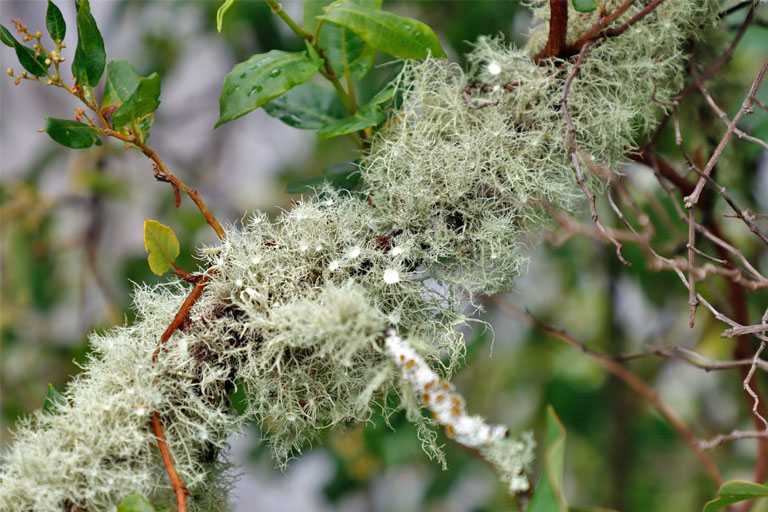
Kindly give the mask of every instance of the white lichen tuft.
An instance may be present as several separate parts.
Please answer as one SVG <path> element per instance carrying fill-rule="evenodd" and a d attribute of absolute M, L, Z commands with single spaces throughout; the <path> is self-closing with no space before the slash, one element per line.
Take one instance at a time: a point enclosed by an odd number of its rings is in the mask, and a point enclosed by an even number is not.
<path fill-rule="evenodd" d="M 160 412 L 178 473 L 191 492 L 190 510 L 218 510 L 225 505 L 229 479 L 218 457 L 228 438 L 250 419 L 261 424 L 281 466 L 324 429 L 349 422 L 367 420 L 390 393 L 396 394 L 429 454 L 443 461 L 433 424 L 421 414 L 422 401 L 455 440 L 477 448 L 497 469 L 513 493 L 528 487 L 525 471 L 532 458 L 532 438 L 506 438 L 506 430 L 466 414 L 465 404 L 445 378 L 464 352 L 463 338 L 456 328 L 467 320 L 467 296 L 509 288 L 524 263 L 523 243 L 547 223 L 548 208 L 572 209 L 582 202 L 565 145 L 565 125 L 558 101 L 573 64 L 569 61 L 537 66 L 530 57 L 546 40 L 546 24 L 534 30 L 528 49 L 515 49 L 496 39 L 481 39 L 469 57 L 470 73 L 444 61 L 409 62 L 395 83 L 404 105 L 374 139 L 360 169 L 365 186 L 361 194 L 342 194 L 325 188 L 318 199 L 301 203 L 273 221 L 259 213 L 238 229 L 230 228 L 225 243 L 200 251 L 211 278 L 183 330 L 175 333 L 153 363 L 160 337 L 187 294 L 178 283 L 136 290 L 137 323 L 90 337 L 94 352 L 84 371 L 66 389 L 67 402 L 21 421 L 0 468 L 0 510 L 58 511 L 75 506 L 88 510 L 111 509 L 120 498 L 137 491 L 170 506 L 174 501 L 149 423 L 152 410 Z M 656 81 L 656 97 L 669 100 L 682 83 L 685 41 L 713 22 L 720 3 L 713 0 L 667 0 L 623 35 L 602 41 L 588 54 L 568 100 L 578 147 L 601 165 L 616 166 L 635 145 L 635 138 L 655 125 L 659 107 L 649 100 Z M 572 14 L 570 42 L 593 23 L 595 15 Z M 246 390 L 246 413 L 233 412 L 229 396 L 236 386 Z M 414 348 L 382 335 L 389 326 L 420 345 Z M 479 81 L 491 87 L 470 90 L 469 105 L 464 95 L 468 83 Z M 537 20 L 547 11 L 544 1 L 534 9 Z M 610 0 L 605 9 L 612 10 L 620 2 Z M 639 3 L 623 16 L 635 15 Z"/>

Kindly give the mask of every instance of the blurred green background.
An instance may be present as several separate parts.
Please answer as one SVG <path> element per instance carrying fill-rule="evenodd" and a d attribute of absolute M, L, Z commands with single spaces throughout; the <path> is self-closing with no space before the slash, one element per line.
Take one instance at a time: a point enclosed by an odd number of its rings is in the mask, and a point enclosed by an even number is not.
<path fill-rule="evenodd" d="M 133 320 L 130 295 L 133 284 L 164 282 L 148 270 L 141 235 L 143 218 L 156 219 L 173 228 L 182 244 L 179 267 L 196 269 L 195 246 L 215 241 L 197 209 L 185 198 L 177 211 L 169 186 L 154 182 L 146 160 L 111 143 L 85 153 L 66 150 L 39 133 L 44 116 L 70 117 L 76 104 L 59 91 L 28 83 L 15 88 L 8 77 L 0 82 L 2 117 L 0 126 L 2 239 L 0 325 L 2 336 L 2 443 L 9 442 L 14 421 L 42 405 L 48 381 L 61 390 L 87 356 L 86 334 Z M 320 141 L 258 111 L 214 131 L 222 79 L 235 63 L 269 49 L 300 50 L 304 45 L 260 2 L 238 0 L 226 15 L 223 34 L 215 34 L 215 15 L 219 2 L 90 1 L 104 36 L 109 59 L 128 58 L 142 75 L 157 71 L 163 79 L 162 101 L 149 143 L 183 181 L 199 190 L 218 219 L 236 223 L 249 211 L 289 208 L 293 197 L 283 192 L 292 180 L 319 175 L 324 167 L 355 158 L 355 146 L 344 137 Z M 565 482 L 569 504 L 606 506 L 625 511 L 697 511 L 715 492 L 681 438 L 642 399 L 579 352 L 490 306 L 482 316 L 494 329 L 468 328 L 466 364 L 454 379 L 473 411 L 514 430 L 533 430 L 542 445 L 546 406 L 551 403 L 568 431 Z M 235 494 L 241 510 L 457 511 L 518 510 L 486 466 L 444 438 L 450 470 L 442 471 L 422 453 L 414 428 L 398 413 L 386 425 L 383 420 L 330 433 L 293 464 L 286 475 L 275 472 L 256 431 L 232 442 L 233 459 L 246 464 Z M 673 274 L 650 271 L 638 246 L 624 248 L 632 267 L 622 267 L 611 249 L 582 237 L 561 240 L 556 232 L 531 241 L 529 268 L 507 300 L 565 329 L 596 348 L 614 353 L 642 350 L 645 345 L 681 344 L 715 358 L 730 359 L 733 340 L 720 340 L 722 325 L 700 310 L 694 330 L 687 327 L 687 293 Z M 737 372 L 704 372 L 676 361 L 642 359 L 628 364 L 703 438 L 735 428 L 752 429 Z M 508 41 L 523 44 L 531 19 L 524 6 L 512 1 L 384 2 L 384 8 L 424 21 L 436 30 L 449 57 L 460 62 L 479 34 L 502 34 Z M 757 211 L 768 211 L 768 160 L 754 145 L 734 139 L 722 159 L 720 180 L 741 203 Z M 710 88 L 730 115 L 735 112 L 768 49 L 767 12 L 764 6 L 729 64 Z M 691 152 L 710 153 L 723 127 L 697 98 L 686 104 L 683 128 Z M 756 443 L 748 440 L 724 445 L 711 452 L 726 478 L 750 478 Z M 34 30 L 43 27 L 45 2 L 2 0 L 1 19 L 20 17 Z M 725 229 L 752 262 L 768 273 L 768 253 L 734 220 L 722 220 Z M 379 54 L 376 67 L 360 85 L 361 97 L 370 96 L 397 73 L 399 65 Z M 647 169 L 630 165 L 624 172 L 632 186 L 659 197 L 669 213 L 673 211 Z M 670 254 L 685 249 L 685 225 L 675 222 L 676 230 L 659 227 L 655 242 Z M 728 311 L 724 282 L 713 277 L 700 289 L 716 306 Z M 768 114 L 759 110 L 741 125 L 756 137 L 768 138 Z M 768 289 L 748 294 L 751 318 L 755 324 L 768 304 Z M 669 126 L 657 146 L 672 162 L 680 163 Z M 2 69 L 15 64 L 13 53 L 2 47 Z M 300 20 L 301 2 L 288 1 L 285 9 Z M 599 197 L 604 223 L 619 225 Z M 726 19 L 732 39 L 743 13 Z M 62 6 L 71 28 L 74 8 Z M 768 102 L 765 86 L 757 97 Z M 765 390 L 765 373 L 757 372 Z"/>

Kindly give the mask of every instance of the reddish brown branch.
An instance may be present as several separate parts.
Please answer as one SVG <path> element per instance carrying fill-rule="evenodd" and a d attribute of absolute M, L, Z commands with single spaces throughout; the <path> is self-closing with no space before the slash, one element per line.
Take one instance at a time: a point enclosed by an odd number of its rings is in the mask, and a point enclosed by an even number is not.
<path fill-rule="evenodd" d="M 160 343 L 153 356 L 153 361 L 156 362 L 160 352 L 165 344 L 170 338 L 173 333 L 178 329 L 184 329 L 185 325 L 189 322 L 189 314 L 190 310 L 194 305 L 207 285 L 210 279 L 210 274 L 205 274 L 198 277 L 198 280 L 194 287 L 182 304 L 171 323 L 164 332 L 160 339 Z"/>
<path fill-rule="evenodd" d="M 568 0 L 549 0 L 550 11 L 549 32 L 547 43 L 543 49 L 535 56 L 534 60 L 538 62 L 540 60 L 547 57 L 560 57 L 566 46 L 566 40 L 568 24 Z"/>
<path fill-rule="evenodd" d="M 613 22 L 635 3 L 636 0 L 625 0 L 623 4 L 618 7 L 615 11 L 606 16 L 602 17 L 575 42 L 568 49 L 574 54 L 579 51 L 583 45 L 592 40 L 605 28 Z"/>
<path fill-rule="evenodd" d="M 189 492 L 177 474 L 170 452 L 168 448 L 159 413 L 155 410 L 152 414 L 152 425 L 153 431 L 156 437 L 160 453 L 167 472 L 170 478 L 172 487 L 177 499 L 177 506 L 178 512 L 186 512 L 187 508 L 186 501 L 186 496 L 189 495 Z"/>

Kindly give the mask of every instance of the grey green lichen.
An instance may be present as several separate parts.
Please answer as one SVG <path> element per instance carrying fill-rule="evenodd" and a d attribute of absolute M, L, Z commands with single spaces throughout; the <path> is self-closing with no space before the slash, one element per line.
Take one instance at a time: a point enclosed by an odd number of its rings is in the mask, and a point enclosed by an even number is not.
<path fill-rule="evenodd" d="M 382 349 L 382 331 L 392 327 L 405 336 L 435 369 L 448 376 L 465 349 L 456 327 L 468 321 L 472 294 L 509 288 L 525 261 L 521 249 L 527 237 L 547 224 L 547 208 L 574 209 L 581 201 L 565 143 L 565 125 L 559 103 L 563 85 L 574 64 L 566 60 L 538 66 L 529 58 L 545 40 L 546 24 L 534 28 L 528 49 L 510 48 L 497 39 L 481 39 L 469 57 L 470 73 L 444 61 L 409 62 L 396 82 L 404 105 L 374 139 L 360 169 L 366 187 L 361 195 L 324 190 L 318 198 L 297 205 L 273 221 L 258 213 L 240 228 L 230 227 L 226 242 L 202 251 L 211 279 L 184 331 L 175 333 L 155 364 L 151 361 L 160 336 L 184 299 L 185 289 L 176 283 L 136 290 L 137 323 L 90 337 L 94 356 L 66 390 L 67 403 L 21 421 L 0 472 L 0 510 L 56 511 L 70 502 L 88 510 L 103 510 L 134 491 L 173 503 L 147 417 L 152 410 L 160 411 L 178 473 L 193 494 L 189 510 L 216 510 L 225 505 L 228 480 L 218 453 L 247 420 L 260 421 L 281 465 L 323 429 L 353 421 L 366 421 L 394 392 L 411 420 L 418 422 L 427 453 L 441 458 L 434 431 L 419 410 L 419 400 Z M 720 1 L 668 0 L 622 35 L 596 45 L 587 57 L 568 99 L 578 147 L 602 166 L 615 168 L 635 146 L 635 138 L 655 125 L 659 107 L 649 100 L 656 81 L 656 97 L 669 100 L 683 82 L 686 41 L 713 23 Z M 507 483 L 518 480 L 528 461 L 509 454 L 526 452 L 515 439 L 504 439 L 482 450 Z M 248 408 L 242 416 L 232 412 L 228 396 L 238 384 L 245 388 Z M 570 25 L 571 41 L 594 22 L 594 15 L 573 13 Z M 490 85 L 488 91 L 471 90 L 470 103 L 486 108 L 469 108 L 463 92 L 471 79 Z M 533 6 L 536 20 L 547 15 L 544 1 Z M 638 12 L 639 5 L 625 13 L 623 20 Z"/>

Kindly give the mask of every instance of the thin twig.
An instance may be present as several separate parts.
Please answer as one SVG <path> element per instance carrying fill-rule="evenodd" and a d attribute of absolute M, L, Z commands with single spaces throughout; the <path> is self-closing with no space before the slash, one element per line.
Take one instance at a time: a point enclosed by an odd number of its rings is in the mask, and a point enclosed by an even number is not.
<path fill-rule="evenodd" d="M 728 434 L 720 434 L 707 441 L 703 440 L 699 440 L 697 443 L 701 450 L 710 450 L 725 442 L 746 439 L 764 439 L 768 438 L 768 430 L 750 431 L 733 430 Z"/>
<path fill-rule="evenodd" d="M 621 380 L 652 405 L 667 421 L 670 425 L 686 442 L 693 453 L 699 460 L 704 470 L 715 485 L 720 486 L 722 482 L 722 478 L 718 469 L 710 457 L 699 448 L 696 436 L 669 407 L 662 401 L 657 392 L 630 370 L 620 364 L 611 357 L 596 350 L 574 337 L 566 331 L 539 320 L 529 312 L 520 310 L 497 296 L 491 299 L 506 314 L 523 319 L 526 323 L 555 337 L 578 349 L 590 357 L 601 366 Z"/>
<path fill-rule="evenodd" d="M 697 203 L 702 190 L 706 182 L 705 176 L 709 176 L 712 170 L 719 159 L 737 125 L 745 114 L 752 112 L 754 103 L 754 97 L 761 83 L 768 68 L 768 58 L 766 58 L 763 63 L 741 107 L 730 123 L 720 142 L 702 171 L 703 175 L 700 178 L 692 194 L 685 198 L 685 202 L 686 208 L 691 208 Z"/>
<path fill-rule="evenodd" d="M 575 145 L 575 129 L 572 123 L 567 104 L 569 91 L 572 83 L 579 71 L 585 56 L 592 44 L 593 43 L 589 42 L 582 47 L 572 71 L 566 80 L 560 102 L 562 112 L 566 121 L 567 129 L 566 139 L 568 150 L 572 159 L 576 173 L 576 179 L 577 183 L 586 196 L 588 200 L 593 222 L 597 225 L 598 229 L 611 241 L 616 248 L 616 253 L 619 260 L 627 266 L 632 266 L 621 254 L 622 244 L 610 235 L 600 221 L 597 213 L 594 194 L 589 189 L 586 185 L 584 179 Z"/>

